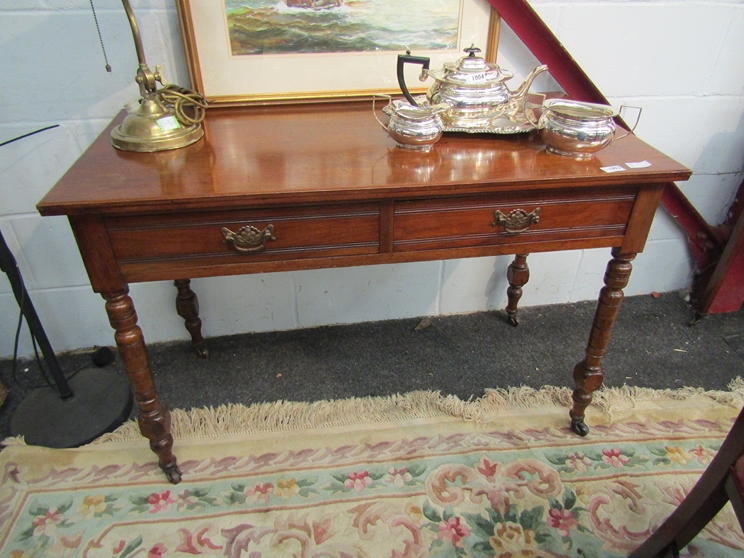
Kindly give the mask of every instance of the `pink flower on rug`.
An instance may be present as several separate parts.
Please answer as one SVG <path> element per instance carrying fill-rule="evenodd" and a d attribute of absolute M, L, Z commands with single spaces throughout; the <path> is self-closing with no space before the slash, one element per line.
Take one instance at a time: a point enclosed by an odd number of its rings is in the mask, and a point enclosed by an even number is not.
<path fill-rule="evenodd" d="M 271 495 L 274 489 L 274 485 L 271 483 L 255 483 L 252 488 L 247 487 L 243 490 L 246 497 L 246 502 L 251 503 L 258 501 L 264 502 L 264 503 L 268 502 Z"/>
<path fill-rule="evenodd" d="M 549 512 L 548 524 L 552 527 L 557 529 L 562 536 L 567 537 L 570 533 L 570 529 L 578 527 L 578 521 L 574 518 L 573 511 L 564 509 L 560 510 L 552 507 Z"/>
<path fill-rule="evenodd" d="M 621 453 L 621 450 L 616 448 L 607 450 L 603 450 L 603 458 L 604 463 L 614 466 L 616 468 L 621 468 L 629 462 L 629 458 Z"/>
<path fill-rule="evenodd" d="M 571 468 L 583 473 L 588 471 L 588 467 L 592 465 L 592 461 L 588 458 L 587 458 L 583 452 L 576 452 L 567 454 L 565 463 L 567 467 Z"/>
<path fill-rule="evenodd" d="M 167 549 L 164 544 L 158 543 L 149 550 L 147 558 L 159 558 L 163 556 L 167 551 Z"/>
<path fill-rule="evenodd" d="M 283 499 L 288 499 L 295 495 L 299 494 L 300 488 L 296 482 L 296 478 L 289 478 L 285 479 L 279 479 L 277 483 L 276 494 Z"/>
<path fill-rule="evenodd" d="M 57 525 L 66 519 L 63 513 L 58 513 L 58 507 L 53 507 L 48 509 L 46 513 L 35 517 L 31 523 L 35 526 L 34 535 L 38 536 L 40 535 L 53 536 L 56 531 Z"/>
<path fill-rule="evenodd" d="M 384 479 L 386 483 L 392 484 L 399 488 L 403 487 L 406 483 L 411 481 L 413 477 L 408 471 L 408 468 L 397 469 L 393 467 L 390 467 L 387 474 L 385 475 Z"/>
<path fill-rule="evenodd" d="M 348 477 L 344 483 L 347 488 L 351 488 L 357 492 L 361 492 L 367 486 L 373 482 L 366 470 L 361 471 L 349 473 Z"/>
<path fill-rule="evenodd" d="M 438 538 L 442 540 L 451 542 L 452 545 L 457 548 L 462 548 L 464 545 L 464 539 L 471 534 L 468 526 L 461 523 L 460 517 L 453 517 L 446 521 L 441 521 L 438 526 L 439 531 Z"/>
<path fill-rule="evenodd" d="M 148 502 L 150 505 L 149 513 L 156 513 L 162 511 L 166 512 L 171 509 L 173 504 L 177 502 L 177 498 L 171 494 L 170 490 L 165 490 L 158 493 L 152 493 L 148 498 Z"/>
<path fill-rule="evenodd" d="M 716 453 L 706 448 L 699 444 L 696 448 L 692 449 L 689 453 L 695 457 L 700 464 L 708 464 L 715 455 Z"/>

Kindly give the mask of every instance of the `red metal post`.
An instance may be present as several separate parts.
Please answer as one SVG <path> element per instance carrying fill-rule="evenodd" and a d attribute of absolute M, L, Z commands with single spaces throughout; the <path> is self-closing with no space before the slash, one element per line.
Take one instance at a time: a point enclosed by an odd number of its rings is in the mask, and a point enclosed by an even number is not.
<path fill-rule="evenodd" d="M 736 222 L 736 229 L 727 244 L 728 227 L 712 227 L 702 217 L 675 184 L 671 183 L 664 190 L 661 202 L 686 232 L 697 270 L 696 301 L 698 312 L 704 314 L 738 310 L 744 300 L 744 241 L 741 237 L 742 213 L 744 206 L 744 183 L 740 189 L 739 194 L 730 211 L 732 224 Z M 529 4 L 526 0 L 488 0 L 491 5 L 542 64 L 548 65 L 551 74 L 571 98 L 584 101 L 609 104 L 604 96 Z"/>

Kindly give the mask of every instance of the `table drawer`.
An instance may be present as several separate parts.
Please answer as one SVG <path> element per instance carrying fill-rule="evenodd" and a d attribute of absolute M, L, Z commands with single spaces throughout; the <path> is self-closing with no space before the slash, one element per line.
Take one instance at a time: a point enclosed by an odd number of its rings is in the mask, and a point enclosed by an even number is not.
<path fill-rule="evenodd" d="M 122 269 L 126 269 L 127 265 L 146 262 L 170 263 L 198 260 L 204 264 L 226 264 L 367 254 L 379 252 L 380 224 L 379 204 L 370 203 L 333 206 L 224 211 L 174 215 L 127 216 L 106 218 L 105 224 L 116 259 Z"/>
<path fill-rule="evenodd" d="M 503 195 L 477 196 L 400 202 L 395 204 L 393 250 L 397 252 L 519 244 L 623 236 L 634 204 L 637 188 L 579 191 L 537 191 L 519 195 Z"/>

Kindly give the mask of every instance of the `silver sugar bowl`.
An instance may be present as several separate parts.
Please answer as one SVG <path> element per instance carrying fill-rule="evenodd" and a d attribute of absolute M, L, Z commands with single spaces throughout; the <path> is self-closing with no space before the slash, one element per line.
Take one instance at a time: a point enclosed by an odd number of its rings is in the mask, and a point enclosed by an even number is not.
<path fill-rule="evenodd" d="M 617 128 L 614 119 L 620 113 L 610 106 L 567 99 L 550 99 L 543 102 L 541 115 L 538 121 L 533 123 L 539 129 L 541 137 L 550 152 L 579 159 L 589 159 L 616 140 L 626 136 L 632 131 L 616 137 Z"/>

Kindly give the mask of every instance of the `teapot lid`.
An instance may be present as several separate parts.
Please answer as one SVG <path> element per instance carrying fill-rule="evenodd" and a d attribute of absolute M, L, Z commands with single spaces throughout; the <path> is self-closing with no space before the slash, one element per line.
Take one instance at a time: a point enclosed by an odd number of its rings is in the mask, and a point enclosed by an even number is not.
<path fill-rule="evenodd" d="M 511 73 L 500 69 L 497 64 L 486 63 L 485 59 L 475 55 L 482 50 L 473 45 L 463 50 L 469 55 L 462 57 L 454 64 L 445 64 L 443 69 L 428 72 L 435 79 L 444 82 L 476 87 L 487 87 L 492 84 L 500 83 L 514 77 Z"/>

